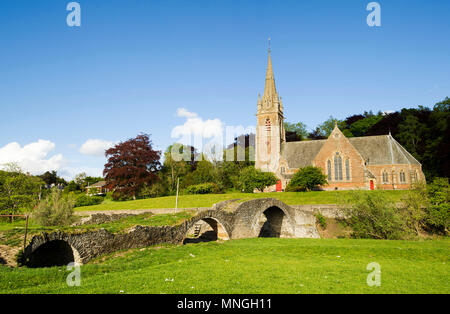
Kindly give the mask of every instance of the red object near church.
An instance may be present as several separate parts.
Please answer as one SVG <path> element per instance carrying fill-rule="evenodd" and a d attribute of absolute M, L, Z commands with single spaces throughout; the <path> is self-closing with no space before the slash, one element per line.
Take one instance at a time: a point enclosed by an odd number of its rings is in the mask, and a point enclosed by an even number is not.
<path fill-rule="evenodd" d="M 276 191 L 278 192 L 282 192 L 282 182 L 283 181 L 279 180 L 276 185 Z"/>
<path fill-rule="evenodd" d="M 374 181 L 372 180 L 370 180 L 370 190 L 373 191 L 374 189 Z"/>

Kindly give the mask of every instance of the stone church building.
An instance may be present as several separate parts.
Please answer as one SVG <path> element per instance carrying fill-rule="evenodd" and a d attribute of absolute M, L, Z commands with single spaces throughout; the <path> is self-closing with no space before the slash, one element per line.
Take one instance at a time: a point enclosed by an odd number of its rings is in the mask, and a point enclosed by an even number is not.
<path fill-rule="evenodd" d="M 327 177 L 328 185 L 320 187 L 324 190 L 334 190 L 365 189 L 369 190 L 382 189 L 390 190 L 397 189 L 408 189 L 414 181 L 426 180 L 420 163 L 390 135 L 347 138 L 336 125 L 328 139 L 292 142 L 286 142 L 282 100 L 277 93 L 272 65 L 270 50 L 264 92 L 263 97 L 259 96 L 257 105 L 256 154 L 256 168 L 265 171 L 275 173 L 280 180 L 272 190 L 280 191 L 284 190 L 295 172 L 299 169 L 308 166 L 313 166 L 321 168 Z"/>

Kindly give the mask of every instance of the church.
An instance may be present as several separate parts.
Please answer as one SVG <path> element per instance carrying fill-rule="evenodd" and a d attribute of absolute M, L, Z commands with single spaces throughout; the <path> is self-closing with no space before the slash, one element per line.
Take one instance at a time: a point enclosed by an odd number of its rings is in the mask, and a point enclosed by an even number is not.
<path fill-rule="evenodd" d="M 379 189 L 386 190 L 409 189 L 412 183 L 425 180 L 421 164 L 393 138 L 391 134 L 385 135 L 347 138 L 336 125 L 328 139 L 291 142 L 286 142 L 282 99 L 278 94 L 275 83 L 270 50 L 269 51 L 268 63 L 263 97 L 259 96 L 257 104 L 257 123 L 255 145 L 255 167 L 266 172 L 273 172 L 279 179 L 278 184 L 269 190 L 274 191 L 283 191 L 295 173 L 301 168 L 309 166 L 319 167 L 327 177 L 328 185 L 320 187 L 323 190 L 344 190 L 361 189 L 372 190 Z"/>

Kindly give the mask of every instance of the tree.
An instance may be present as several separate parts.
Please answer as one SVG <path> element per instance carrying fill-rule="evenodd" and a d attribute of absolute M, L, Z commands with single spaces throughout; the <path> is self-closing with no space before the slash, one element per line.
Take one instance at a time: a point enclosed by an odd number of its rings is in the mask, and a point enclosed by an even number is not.
<path fill-rule="evenodd" d="M 285 129 L 286 135 L 286 141 L 288 142 L 305 140 L 308 136 L 307 126 L 303 123 L 301 122 L 295 123 L 291 123 L 287 122 L 283 124 Z"/>
<path fill-rule="evenodd" d="M 197 163 L 197 168 L 192 172 L 187 175 L 183 184 L 184 187 L 206 183 L 217 182 L 218 178 L 217 173 L 217 169 L 214 164 L 209 161 L 203 156 L 202 160 Z"/>
<path fill-rule="evenodd" d="M 450 226 L 450 187 L 448 178 L 436 178 L 432 183 L 427 186 L 427 192 L 429 201 L 429 205 L 426 210 L 426 223 L 434 229 L 440 231 L 441 233 L 448 234 Z"/>
<path fill-rule="evenodd" d="M 55 185 L 62 184 L 66 185 L 68 183 L 62 178 L 58 177 L 57 172 L 55 171 L 48 171 L 43 174 L 39 176 L 47 185 Z"/>
<path fill-rule="evenodd" d="M 251 166 L 246 168 L 242 170 L 239 177 L 239 181 L 241 186 L 242 191 L 246 193 L 253 193 L 255 189 L 263 192 L 266 187 L 274 185 L 279 181 L 274 174 L 270 172 L 264 172 Z"/>
<path fill-rule="evenodd" d="M 0 212 L 6 214 L 16 214 L 31 209 L 37 202 L 39 200 L 41 187 L 44 183 L 40 178 L 22 173 L 22 172 L 14 172 L 0 171 Z M 18 171 L 22 170 L 14 170 Z"/>
<path fill-rule="evenodd" d="M 108 160 L 105 166 L 103 174 L 104 174 L 108 188 L 114 191 L 113 196 L 116 199 L 123 197 L 131 197 L 135 199 L 141 189 L 146 185 L 150 186 L 157 181 L 157 174 L 160 169 L 160 152 L 153 150 L 151 141 L 148 134 L 140 134 L 135 138 L 122 142 L 107 150 L 105 154 Z"/>
<path fill-rule="evenodd" d="M 335 117 L 330 116 L 329 119 L 324 122 L 320 125 L 319 125 L 317 130 L 320 136 L 324 138 L 328 138 L 331 133 L 334 129 L 337 122 L 339 128 L 343 131 L 346 127 L 346 125 L 345 121 L 343 121 L 333 118 Z"/>
<path fill-rule="evenodd" d="M 287 187 L 287 191 L 309 191 L 314 189 L 321 185 L 327 184 L 326 176 L 321 169 L 316 167 L 308 166 L 309 167 L 302 168 L 297 172 L 294 175 Z"/>
<path fill-rule="evenodd" d="M 172 153 L 174 150 L 182 155 L 186 153 L 191 154 L 192 151 L 190 147 L 177 143 L 169 146 L 164 154 L 164 161 L 162 169 L 163 181 L 166 182 L 169 194 L 174 194 L 176 191 L 178 179 L 182 180 L 188 174 L 191 169 L 191 163 L 190 165 L 191 158 L 189 158 L 189 161 L 184 160 L 184 159 L 177 161 L 173 158 Z"/>

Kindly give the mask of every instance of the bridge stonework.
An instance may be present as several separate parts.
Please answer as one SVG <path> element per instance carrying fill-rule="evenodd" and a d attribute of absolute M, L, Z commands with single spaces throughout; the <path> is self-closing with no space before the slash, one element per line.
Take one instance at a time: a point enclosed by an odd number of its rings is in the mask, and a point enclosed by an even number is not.
<path fill-rule="evenodd" d="M 81 233 L 68 233 L 62 232 L 44 233 L 33 238 L 25 249 L 22 264 L 37 267 L 45 258 L 44 254 L 49 254 L 49 249 L 43 249 L 51 243 L 59 243 L 59 248 L 63 243 L 67 248 L 64 254 L 70 254 L 66 252 L 71 250 L 73 255 L 66 259 L 56 256 L 58 261 L 66 261 L 72 259 L 75 263 L 83 264 L 99 256 L 122 250 L 145 247 L 163 243 L 182 244 L 191 228 L 201 221 L 208 223 L 215 232 L 219 240 L 254 238 L 261 236 L 289 238 L 319 238 L 316 226 L 316 220 L 313 212 L 299 208 L 294 208 L 276 199 L 268 198 L 264 199 L 257 199 L 239 203 L 237 200 L 224 202 L 214 205 L 212 209 L 202 211 L 194 217 L 176 226 L 165 226 L 149 227 L 137 226 L 126 234 L 113 234 L 103 229 Z"/>

